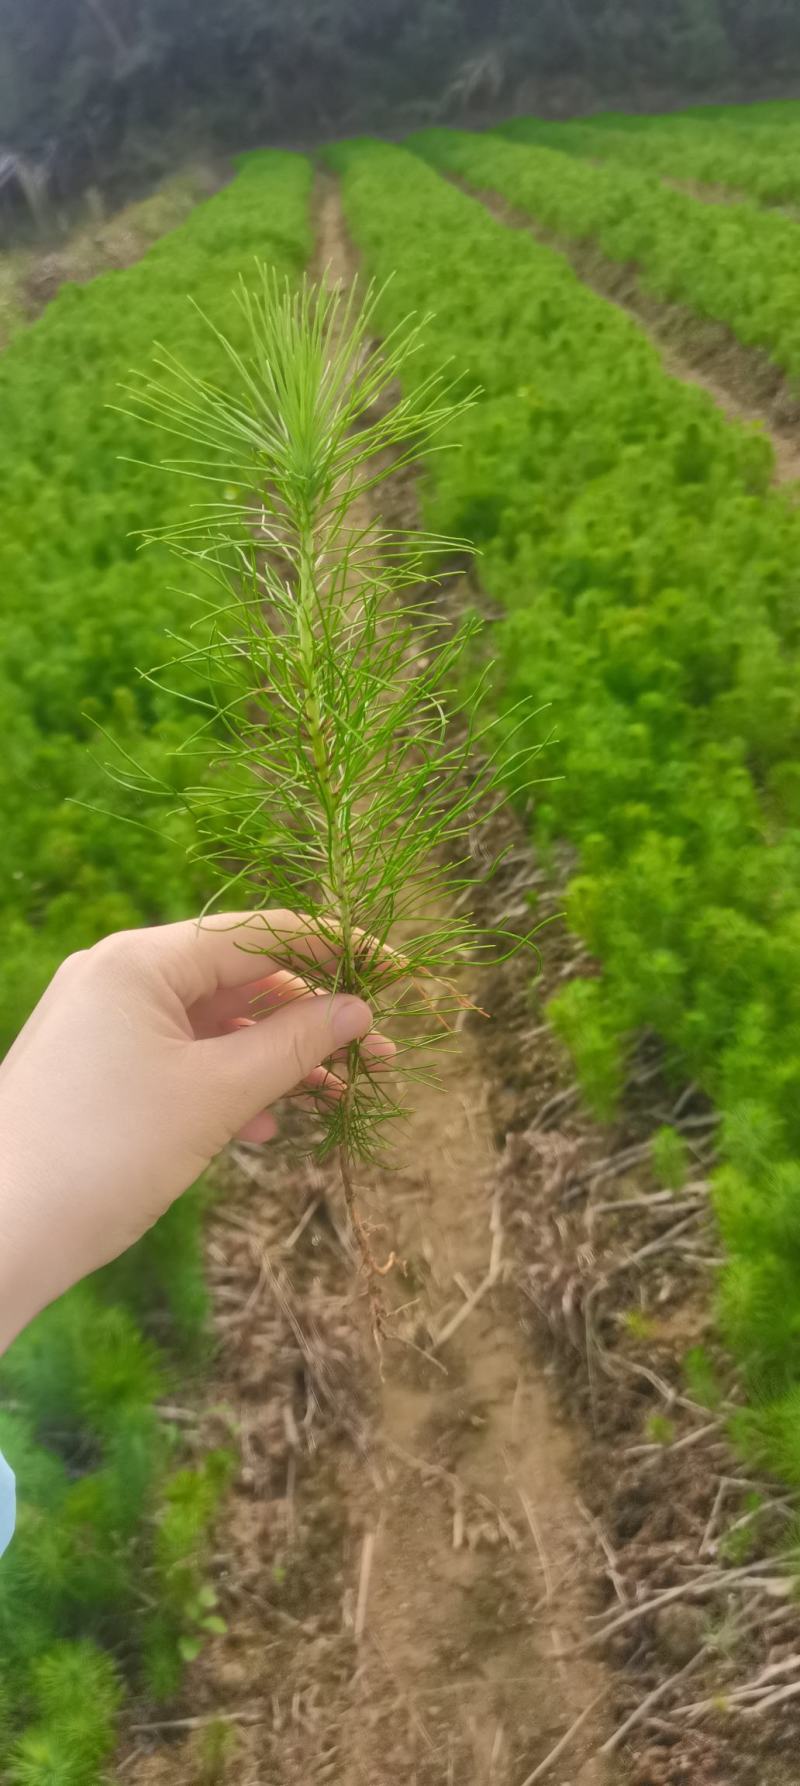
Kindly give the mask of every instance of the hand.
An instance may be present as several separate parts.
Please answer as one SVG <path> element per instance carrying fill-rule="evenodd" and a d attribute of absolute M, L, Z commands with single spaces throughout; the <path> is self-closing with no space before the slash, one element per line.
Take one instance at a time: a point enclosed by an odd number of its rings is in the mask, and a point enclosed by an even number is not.
<path fill-rule="evenodd" d="M 0 1351 L 41 1307 L 139 1238 L 234 1136 L 250 1141 L 270 1140 L 277 1128 L 268 1106 L 300 1085 L 311 1097 L 340 1097 L 343 1082 L 323 1064 L 369 1033 L 370 1007 L 352 995 L 315 993 L 285 963 L 334 966 L 330 949 L 313 930 L 310 921 L 287 912 L 222 915 L 115 935 L 65 961 L 0 1068 Z M 363 1046 L 378 1066 L 393 1050 L 385 1038 L 370 1036 Z"/>

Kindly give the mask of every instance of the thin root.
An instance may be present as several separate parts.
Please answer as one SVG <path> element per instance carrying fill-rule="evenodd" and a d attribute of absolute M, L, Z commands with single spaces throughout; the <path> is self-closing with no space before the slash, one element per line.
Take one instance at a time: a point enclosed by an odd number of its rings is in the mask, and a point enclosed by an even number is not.
<path fill-rule="evenodd" d="M 386 1331 L 385 1314 L 382 1299 L 375 1280 L 386 1278 L 398 1263 L 395 1251 L 391 1251 L 387 1260 L 382 1265 L 376 1260 L 370 1244 L 369 1233 L 360 1212 L 349 1158 L 345 1147 L 339 1147 L 338 1159 L 348 1218 L 360 1254 L 361 1264 L 367 1283 L 373 1335 L 378 1352 L 382 1351 L 382 1341 Z"/>

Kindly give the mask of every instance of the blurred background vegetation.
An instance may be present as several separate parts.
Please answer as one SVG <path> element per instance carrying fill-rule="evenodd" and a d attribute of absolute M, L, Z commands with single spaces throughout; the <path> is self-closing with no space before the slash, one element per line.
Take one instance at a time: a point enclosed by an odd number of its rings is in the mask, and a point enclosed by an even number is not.
<path fill-rule="evenodd" d="M 800 70 L 800 10 L 793 0 L 633 0 L 453 0 L 221 0 L 35 0 L 0 0 L 0 196 L 24 208 L 43 194 L 62 200 L 90 185 L 125 199 L 192 149 L 204 152 L 275 140 L 299 144 L 367 128 L 391 133 L 440 119 L 487 116 L 516 109 L 561 113 L 613 102 L 662 104 L 698 96 L 737 98 L 781 90 Z"/>

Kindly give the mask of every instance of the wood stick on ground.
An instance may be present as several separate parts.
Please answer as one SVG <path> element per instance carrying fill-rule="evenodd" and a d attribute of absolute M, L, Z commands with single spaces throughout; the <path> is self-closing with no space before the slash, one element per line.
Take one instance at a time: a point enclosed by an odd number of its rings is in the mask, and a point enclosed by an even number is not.
<path fill-rule="evenodd" d="M 720 1420 L 715 1420 L 700 1428 L 696 1428 L 681 1438 L 667 1444 L 651 1443 L 625 1447 L 624 1456 L 650 1456 L 670 1454 L 689 1449 L 715 1432 L 719 1431 L 722 1424 Z"/>
<path fill-rule="evenodd" d="M 539 1560 L 545 1589 L 545 1605 L 549 1606 L 552 1602 L 553 1596 L 553 1580 L 548 1557 L 545 1550 L 540 1530 L 531 1501 L 527 1494 L 519 1485 L 515 1484 L 524 1513 L 531 1532 Z"/>
<path fill-rule="evenodd" d="M 310 1202 L 306 1210 L 287 1239 L 280 1243 L 280 1250 L 285 1253 L 291 1252 L 309 1224 L 320 1208 L 324 1200 L 320 1197 Z"/>
<path fill-rule="evenodd" d="M 133 1734 L 154 1734 L 175 1731 L 191 1731 L 201 1729 L 219 1723 L 232 1724 L 236 1723 L 256 1725 L 265 1722 L 266 1716 L 265 1711 L 245 1710 L 228 1712 L 223 1710 L 219 1710 L 212 1713 L 190 1717 L 158 1720 L 129 1726 Z"/>
<path fill-rule="evenodd" d="M 628 1166 L 650 1157 L 651 1151 L 651 1141 L 635 1144 L 619 1151 L 616 1155 L 608 1156 L 590 1164 L 578 1175 L 577 1182 L 587 1182 L 590 1190 L 605 1176 L 616 1176 Z"/>
<path fill-rule="evenodd" d="M 498 1280 L 502 1271 L 503 1234 L 500 1216 L 500 1193 L 499 1188 L 494 1197 L 490 1222 L 492 1241 L 489 1265 L 486 1274 L 474 1291 L 460 1306 L 438 1334 L 432 1339 L 431 1350 L 434 1354 L 450 1340 L 477 1307 L 483 1298 Z"/>
<path fill-rule="evenodd" d="M 564 1735 L 556 1744 L 545 1759 L 521 1782 L 521 1786 L 533 1786 L 548 1773 L 577 1736 L 599 1704 L 606 1696 L 609 1688 L 604 1688 L 579 1715 Z"/>
<path fill-rule="evenodd" d="M 712 1541 L 724 1500 L 728 1491 L 729 1479 L 723 1475 L 720 1479 L 712 1508 L 703 1535 L 699 1549 L 698 1555 L 701 1559 L 712 1547 Z"/>
<path fill-rule="evenodd" d="M 692 1578 L 687 1582 L 661 1592 L 612 1618 L 601 1630 L 595 1633 L 578 1646 L 580 1652 L 596 1646 L 608 1637 L 662 1607 L 686 1597 L 703 1598 L 734 1584 L 763 1586 L 764 1582 L 754 1572 L 760 1565 L 748 1565 L 725 1571 L 709 1569 L 706 1575 Z M 784 1586 L 784 1577 L 769 1578 L 770 1588 L 775 1580 Z M 791 1580 L 787 1575 L 785 1582 L 787 1594 L 791 1588 Z"/>
<path fill-rule="evenodd" d="M 759 1704 L 766 1699 L 773 1698 L 775 1681 L 800 1667 L 800 1656 L 793 1656 L 781 1662 L 768 1666 L 759 1676 L 739 1686 L 695 1702 L 679 1705 L 673 1709 L 673 1716 L 694 1719 L 708 1711 L 718 1709 L 722 1698 L 727 1706 L 739 1706 L 743 1701 L 755 1699 Z"/>
<path fill-rule="evenodd" d="M 671 1116 L 673 1120 L 680 1116 L 695 1094 L 699 1089 L 695 1081 L 690 1081 L 684 1088 L 678 1097 L 671 1111 Z"/>
<path fill-rule="evenodd" d="M 757 1703 L 743 1708 L 743 1716 L 759 1716 L 776 1705 L 800 1695 L 800 1682 L 794 1682 L 769 1694 Z"/>
<path fill-rule="evenodd" d="M 369 1641 L 395 1690 L 399 1702 L 403 1704 L 409 1715 L 410 1722 L 417 1731 L 431 1754 L 435 1754 L 437 1746 L 426 1726 L 420 1714 L 413 1694 L 402 1685 L 395 1672 L 383 1646 L 372 1631 L 368 1636 Z"/>
<path fill-rule="evenodd" d="M 496 1275 L 489 1270 L 468 1299 L 459 1308 L 446 1324 L 439 1334 L 434 1337 L 431 1344 L 431 1351 L 435 1353 L 439 1350 L 450 1340 L 479 1305 L 483 1298 L 493 1286 L 496 1281 Z"/>
<path fill-rule="evenodd" d="M 514 1485 L 520 1500 L 536 1548 L 544 1583 L 545 1591 L 543 1600 L 538 1604 L 548 1610 L 552 1607 L 555 1591 L 552 1571 L 532 1502 L 527 1494 L 515 1480 Z M 551 1612 L 550 1623 L 550 1633 L 551 1645 L 559 1674 L 563 1680 L 565 1676 L 564 1647 L 561 1636 L 554 1618 Z M 504 1454 L 510 1477 L 514 1480 L 507 1454 Z"/>
<path fill-rule="evenodd" d="M 577 1086 L 573 1086 L 554 1094 L 543 1106 L 534 1119 L 530 1132 L 535 1133 L 543 1127 L 544 1123 L 558 1112 L 563 1114 L 577 1102 L 581 1093 Z"/>
<path fill-rule="evenodd" d="M 614 1753 L 626 1736 L 667 1694 L 671 1688 L 694 1672 L 700 1665 L 707 1653 L 707 1646 L 703 1646 L 680 1671 L 663 1681 L 647 1695 L 601 1747 L 599 1752 L 602 1757 Z"/>
<path fill-rule="evenodd" d="M 410 1452 L 384 1435 L 381 1442 L 384 1450 L 415 1471 L 446 1482 L 453 1491 L 463 1495 L 464 1487 L 457 1475 L 443 1466 Z M 476 1503 L 492 1514 L 511 1549 L 518 1551 L 523 1543 L 519 1534 L 498 1505 L 487 1496 L 476 1489 L 470 1488 L 469 1492 Z"/>
<path fill-rule="evenodd" d="M 364 1536 L 362 1548 L 358 1593 L 354 1623 L 354 1637 L 357 1644 L 362 1640 L 366 1625 L 370 1583 L 377 1535 L 376 1531 L 367 1531 Z"/>
<path fill-rule="evenodd" d="M 460 1485 L 454 1492 L 452 1546 L 455 1551 L 459 1551 L 463 1547 L 465 1532 L 465 1525 L 463 1497 Z"/>
<path fill-rule="evenodd" d="M 662 1398 L 669 1408 L 681 1407 L 705 1419 L 708 1410 L 690 1398 L 680 1394 L 660 1376 L 648 1366 L 636 1360 L 628 1358 L 621 1352 L 612 1355 L 603 1348 L 598 1348 L 598 1353 L 610 1375 L 618 1374 L 620 1369 L 640 1377 L 652 1386 Z"/>
<path fill-rule="evenodd" d="M 671 1214 L 697 1210 L 703 1207 L 703 1199 L 699 1197 L 683 1198 L 677 1201 L 671 1192 L 616 1199 L 596 1204 L 589 1203 L 586 1210 L 587 1226 L 592 1229 L 595 1218 L 603 1214 L 622 1211 L 628 1212 L 637 1208 L 656 1210 L 661 1213 L 668 1207 Z"/>
<path fill-rule="evenodd" d="M 576 1502 L 580 1515 L 586 1522 L 596 1539 L 606 1559 L 608 1575 L 620 1605 L 626 1608 L 631 1604 L 624 1579 L 619 1570 L 617 1556 L 600 1522 L 595 1517 L 580 1497 L 576 1497 Z"/>

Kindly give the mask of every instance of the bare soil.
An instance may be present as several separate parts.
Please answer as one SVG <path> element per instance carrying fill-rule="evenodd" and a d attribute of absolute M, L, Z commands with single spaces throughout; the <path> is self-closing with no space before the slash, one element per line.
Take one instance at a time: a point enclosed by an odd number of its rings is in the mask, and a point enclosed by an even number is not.
<path fill-rule="evenodd" d="M 213 1574 L 228 1627 L 189 1670 L 182 1699 L 159 1719 L 142 1707 L 127 1728 L 116 1777 L 147 1786 L 536 1786 L 797 1786 L 798 1699 L 752 1714 L 746 1685 L 763 1697 L 795 1678 L 800 1622 L 776 1558 L 793 1511 L 775 1488 L 757 1484 L 730 1452 L 724 1422 L 735 1385 L 709 1331 L 716 1244 L 708 1196 L 716 1121 L 696 1088 L 673 1080 L 655 1038 L 643 1038 L 632 1054 L 622 1116 L 605 1129 L 588 1117 L 544 1014 L 544 1002 L 568 977 L 597 970 L 558 921 L 541 932 L 541 981 L 512 964 L 464 969 L 463 990 L 493 1017 L 467 1016 L 456 1053 L 438 1057 L 441 1090 L 421 1086 L 390 1171 L 365 1175 L 360 1194 L 376 1238 L 404 1262 L 385 1282 L 389 1332 L 380 1366 L 335 1174 L 307 1157 L 310 1121 L 289 1109 L 284 1140 L 267 1150 L 233 1149 L 207 1246 L 219 1346 L 217 1379 L 185 1428 L 189 1445 L 233 1444 L 239 1467 L 218 1531 Z M 510 813 L 474 835 L 476 916 L 506 928 L 557 915 L 571 864 L 566 853 L 545 871 Z M 355 272 L 334 186 L 320 188 L 318 269 L 345 283 Z M 652 1132 L 667 1119 L 686 1137 L 690 1181 L 672 1196 L 653 1177 Z M 685 1353 L 703 1340 L 721 1384 L 712 1409 L 687 1388 Z M 748 1573 L 735 1575 L 727 1541 L 758 1486 L 764 1502 L 741 1551 Z M 407 473 L 389 491 L 389 506 L 407 521 L 415 500 Z"/>
<path fill-rule="evenodd" d="M 736 191 L 723 185 L 662 175 L 661 183 L 705 203 L 720 204 L 726 205 L 740 203 L 753 202 L 746 193 Z"/>
<path fill-rule="evenodd" d="M 662 183 L 685 193 L 703 203 L 727 205 L 748 204 L 764 210 L 774 210 L 796 223 L 800 218 L 800 207 L 794 202 L 787 200 L 771 199 L 721 185 L 662 176 Z"/>

